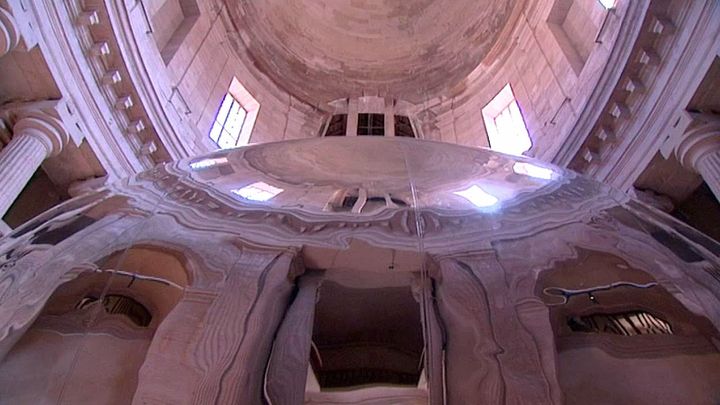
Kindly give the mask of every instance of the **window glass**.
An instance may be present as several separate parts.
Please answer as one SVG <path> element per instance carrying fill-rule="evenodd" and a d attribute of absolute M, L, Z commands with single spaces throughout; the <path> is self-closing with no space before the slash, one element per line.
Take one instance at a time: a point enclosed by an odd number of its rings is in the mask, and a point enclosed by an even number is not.
<path fill-rule="evenodd" d="M 520 109 L 509 84 L 508 83 L 501 91 L 482 111 L 484 121 L 491 149 L 510 154 L 520 155 L 527 151 L 531 148 L 532 143 L 528 132 Z"/>

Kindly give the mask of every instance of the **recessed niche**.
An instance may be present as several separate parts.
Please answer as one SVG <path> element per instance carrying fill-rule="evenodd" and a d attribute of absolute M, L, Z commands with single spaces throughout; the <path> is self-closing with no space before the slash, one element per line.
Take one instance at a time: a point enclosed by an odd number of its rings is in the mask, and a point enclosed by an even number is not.
<path fill-rule="evenodd" d="M 603 8 L 597 1 L 555 0 L 547 19 L 548 26 L 553 36 L 576 75 L 582 71 L 595 45 L 595 37 L 599 29 L 594 17 L 600 12 L 595 8 Z"/>
<path fill-rule="evenodd" d="M 311 355 L 312 369 L 322 390 L 333 390 L 355 388 L 368 385 L 403 386 L 417 387 L 422 370 L 423 336 L 420 315 L 420 304 L 414 299 L 410 287 L 350 288 L 331 281 L 327 281 L 322 284 L 315 310 L 312 340 L 314 349 Z"/>
<path fill-rule="evenodd" d="M 166 0 L 160 4 L 152 16 L 153 35 L 161 55 L 163 61 L 167 66 L 171 61 L 200 16 L 200 11 L 196 0 Z"/>

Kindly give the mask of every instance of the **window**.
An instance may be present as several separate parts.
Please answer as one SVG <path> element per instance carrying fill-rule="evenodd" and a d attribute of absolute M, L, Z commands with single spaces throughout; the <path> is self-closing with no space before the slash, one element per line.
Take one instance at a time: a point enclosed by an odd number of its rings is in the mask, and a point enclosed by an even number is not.
<path fill-rule="evenodd" d="M 329 123 L 326 131 L 325 136 L 345 136 L 347 127 L 347 114 L 337 114 L 333 115 Z"/>
<path fill-rule="evenodd" d="M 223 98 L 212 125 L 209 135 L 210 139 L 222 149 L 234 148 L 235 147 L 245 145 L 249 142 L 250 137 L 259 108 L 259 104 L 241 84 L 236 78 L 234 78 L 227 93 Z"/>
<path fill-rule="evenodd" d="M 609 10 L 610 9 L 614 9 L 616 4 L 616 0 L 599 0 L 599 1 L 603 7 Z"/>
<path fill-rule="evenodd" d="M 568 326 L 575 332 L 609 334 L 628 336 L 651 334 L 674 334 L 670 324 L 662 319 L 644 311 L 631 312 L 612 314 L 596 314 L 585 316 L 568 318 Z"/>
<path fill-rule="evenodd" d="M 362 135 L 380 136 L 385 136 L 384 125 L 384 114 L 374 114 L 362 113 L 358 115 L 358 131 L 357 135 L 364 136 Z"/>
<path fill-rule="evenodd" d="M 395 136 L 402 137 L 409 137 L 414 138 L 415 136 L 410 120 L 407 116 L 395 115 Z"/>
<path fill-rule="evenodd" d="M 121 295 L 108 294 L 102 301 L 102 306 L 106 313 L 111 314 L 120 314 L 125 316 L 138 326 L 146 327 L 150 324 L 152 317 L 149 311 L 141 304 L 132 298 Z M 84 309 L 96 304 L 99 298 L 92 296 L 88 296 L 77 302 L 76 309 Z"/>
<path fill-rule="evenodd" d="M 222 149 L 237 147 L 240 135 L 247 116 L 247 112 L 234 97 L 227 93 L 223 100 L 210 133 L 210 138 Z"/>
<path fill-rule="evenodd" d="M 520 155 L 530 149 L 532 145 L 525 123 L 518 105 L 511 88 L 510 84 L 507 84 L 488 104 L 482 111 L 484 121 L 491 149 L 510 154 Z"/>
<path fill-rule="evenodd" d="M 232 192 L 237 195 L 247 200 L 256 201 L 267 201 L 273 198 L 284 190 L 270 185 L 263 182 L 257 182 L 239 189 L 233 189 Z"/>

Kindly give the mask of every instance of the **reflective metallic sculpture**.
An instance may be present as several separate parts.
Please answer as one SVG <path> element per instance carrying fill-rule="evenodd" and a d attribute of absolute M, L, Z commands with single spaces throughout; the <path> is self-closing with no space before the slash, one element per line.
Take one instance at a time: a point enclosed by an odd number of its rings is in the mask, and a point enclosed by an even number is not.
<path fill-rule="evenodd" d="M 720 333 L 720 246 L 695 230 L 616 191 L 565 170 L 528 159 L 446 144 L 406 139 L 359 137 L 318 139 L 255 145 L 165 165 L 56 207 L 28 223 L 0 242 L 0 402 L 197 403 L 521 403 L 609 403 L 666 402 L 713 403 L 720 394 Z"/>

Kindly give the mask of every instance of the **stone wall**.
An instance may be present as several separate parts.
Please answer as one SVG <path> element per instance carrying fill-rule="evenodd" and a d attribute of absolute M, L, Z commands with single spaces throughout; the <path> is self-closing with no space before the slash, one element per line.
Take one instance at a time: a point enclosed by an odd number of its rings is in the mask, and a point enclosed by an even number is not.
<path fill-rule="evenodd" d="M 590 95 L 599 84 L 600 77 L 608 63 L 621 26 L 633 23 L 627 10 L 635 6 L 627 2 L 618 2 L 618 7 L 611 11 L 605 10 L 599 2 L 592 0 L 576 1 L 563 15 L 555 16 L 563 0 L 548 0 L 529 4 L 523 9 L 516 25 L 496 45 L 496 52 L 486 59 L 461 83 L 448 96 L 428 101 L 425 136 L 433 139 L 473 146 L 489 146 L 481 111 L 506 84 L 510 83 L 521 110 L 533 144 L 529 155 L 549 160 L 568 137 L 580 111 L 586 108 Z M 581 67 L 568 54 L 568 47 L 581 56 Z M 574 46 L 568 38 L 576 38 L 581 34 Z"/>

